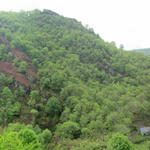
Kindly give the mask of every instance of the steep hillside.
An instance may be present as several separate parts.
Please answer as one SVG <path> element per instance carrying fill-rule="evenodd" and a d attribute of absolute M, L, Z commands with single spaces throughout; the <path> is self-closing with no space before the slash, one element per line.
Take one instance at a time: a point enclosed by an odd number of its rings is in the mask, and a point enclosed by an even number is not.
<path fill-rule="evenodd" d="M 36 10 L 27 12 L 0 12 L 0 105 L 0 124 L 2 128 L 7 129 L 8 132 L 5 131 L 4 138 L 8 137 L 11 130 L 21 136 L 13 136 L 19 141 L 18 137 L 25 138 L 24 134 L 30 132 L 34 135 L 37 144 L 33 149 L 38 145 L 38 149 L 47 150 L 51 149 L 60 150 L 83 150 L 108 149 L 108 142 L 112 134 L 119 132 L 127 136 L 132 140 L 139 134 L 139 127 L 150 125 L 150 105 L 149 101 L 150 95 L 149 89 L 150 81 L 150 56 L 142 55 L 135 52 L 127 52 L 122 49 L 117 49 L 113 42 L 107 43 L 91 29 L 87 29 L 74 19 L 65 18 L 49 10 Z M 30 129 L 32 131 L 25 131 Z"/>

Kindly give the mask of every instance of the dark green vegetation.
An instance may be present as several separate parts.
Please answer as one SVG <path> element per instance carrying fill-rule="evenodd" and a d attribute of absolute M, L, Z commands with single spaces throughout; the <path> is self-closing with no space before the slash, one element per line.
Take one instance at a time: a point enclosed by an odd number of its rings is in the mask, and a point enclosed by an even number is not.
<path fill-rule="evenodd" d="M 146 48 L 142 49 L 136 49 L 132 51 L 134 51 L 146 54 L 146 55 L 150 55 L 150 48 Z"/>
<path fill-rule="evenodd" d="M 131 150 L 139 146 L 129 143 L 128 137 L 132 142 L 137 137 L 140 126 L 149 125 L 150 113 L 150 56 L 143 55 L 135 52 L 125 52 L 122 48 L 117 49 L 114 43 L 107 43 L 97 35 L 91 29 L 83 27 L 80 23 L 73 19 L 68 19 L 48 10 L 39 11 L 38 9 L 30 12 L 0 12 L 0 124 L 1 128 L 0 149 L 7 150 L 11 149 L 20 150 L 48 150 L 52 149 L 57 150 L 107 150 L 111 149 L 120 150 Z M 145 149 L 148 148 L 148 143 L 145 143 Z M 121 134 L 112 135 L 118 132 Z"/>

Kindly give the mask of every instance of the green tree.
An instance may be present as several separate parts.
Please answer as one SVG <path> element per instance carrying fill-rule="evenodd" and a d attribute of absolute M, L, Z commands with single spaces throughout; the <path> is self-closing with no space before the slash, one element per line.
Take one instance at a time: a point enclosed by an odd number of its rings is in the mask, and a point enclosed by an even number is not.
<path fill-rule="evenodd" d="M 35 106 L 39 101 L 40 100 L 40 96 L 39 91 L 35 90 L 33 90 L 32 92 L 31 90 L 30 97 L 28 104 L 32 106 Z"/>
<path fill-rule="evenodd" d="M 59 101 L 56 97 L 51 97 L 48 101 L 46 105 L 45 110 L 49 115 L 53 117 L 56 116 L 60 115 L 61 111 L 62 111 L 62 107 Z"/>
<path fill-rule="evenodd" d="M 31 142 L 29 143 L 24 144 L 22 140 L 23 139 L 19 139 L 21 138 L 19 137 L 17 132 L 4 132 L 6 133 L 2 133 L 4 134 L 0 136 L 0 150 L 41 150 L 40 145 L 41 144 Z M 26 139 L 28 137 L 27 135 Z"/>
<path fill-rule="evenodd" d="M 42 146 L 44 150 L 49 149 L 49 145 L 50 143 L 52 138 L 52 134 L 50 130 L 46 129 L 39 135 L 39 140 L 42 145 Z"/>
<path fill-rule="evenodd" d="M 6 101 L 12 101 L 13 97 L 12 91 L 7 87 L 4 87 L 2 91 L 2 96 L 5 100 Z"/>
<path fill-rule="evenodd" d="M 18 136 L 20 140 L 21 140 L 24 145 L 26 144 L 33 143 L 37 143 L 37 137 L 34 131 L 30 129 L 23 129 L 19 131 Z"/>
<path fill-rule="evenodd" d="M 79 125 L 78 124 L 74 122 L 69 121 L 67 122 L 66 122 L 62 124 L 58 125 L 56 130 L 55 135 L 61 138 L 65 138 L 74 139 L 80 137 L 81 132 L 80 129 Z"/>
<path fill-rule="evenodd" d="M 50 130 L 46 129 L 39 135 L 40 142 L 43 144 L 47 144 L 50 143 L 52 138 L 52 134 Z"/>
<path fill-rule="evenodd" d="M 24 150 L 22 143 L 18 138 L 18 137 L 17 133 L 13 132 L 8 133 L 6 135 L 6 133 L 2 136 L 0 138 L 0 149 L 3 150 L 14 150 L 12 149 L 17 150 L 22 150 L 20 149 Z"/>
<path fill-rule="evenodd" d="M 66 80 L 66 76 L 64 72 L 62 71 L 58 71 L 54 73 L 53 73 L 50 78 L 50 86 L 53 90 L 58 91 L 62 90 L 61 89 L 64 85 L 64 81 Z"/>
<path fill-rule="evenodd" d="M 113 135 L 109 142 L 110 146 L 112 150 L 133 150 L 133 146 L 132 143 L 127 139 L 129 138 L 121 134 L 117 133 L 118 134 Z"/>

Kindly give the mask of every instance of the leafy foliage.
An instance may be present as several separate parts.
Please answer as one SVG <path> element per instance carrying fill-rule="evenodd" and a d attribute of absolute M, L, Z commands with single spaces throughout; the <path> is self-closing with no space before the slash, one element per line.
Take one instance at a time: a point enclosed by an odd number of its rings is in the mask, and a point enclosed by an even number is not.
<path fill-rule="evenodd" d="M 110 140 L 110 145 L 112 149 L 113 150 L 132 150 L 133 149 L 132 144 L 128 141 L 128 137 L 125 136 L 120 134 L 115 134 L 115 136 L 114 134 Z"/>
<path fill-rule="evenodd" d="M 24 150 L 28 149 L 33 150 L 40 150 L 40 146 L 37 144 L 31 142 L 29 143 L 24 144 L 24 142 L 22 142 L 22 139 L 21 141 L 18 135 L 18 133 L 14 132 L 9 132 L 11 133 L 6 133 L 2 136 L 0 138 L 0 149 L 7 150 L 13 150 L 11 149 L 20 150 Z"/>
<path fill-rule="evenodd" d="M 45 110 L 50 116 L 54 117 L 55 115 L 59 115 L 61 113 L 62 109 L 62 108 L 59 101 L 56 97 L 51 97 L 48 101 L 46 105 Z"/>

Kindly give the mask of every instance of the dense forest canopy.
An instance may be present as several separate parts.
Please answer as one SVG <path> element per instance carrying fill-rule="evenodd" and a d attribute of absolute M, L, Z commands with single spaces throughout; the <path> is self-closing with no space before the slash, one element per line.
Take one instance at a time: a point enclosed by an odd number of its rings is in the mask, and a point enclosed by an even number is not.
<path fill-rule="evenodd" d="M 75 19 L 69 19 L 49 10 L 32 10 L 34 11 L 8 12 L 0 12 L 0 125 L 2 130 L 0 138 L 0 149 L 5 150 L 15 149 L 16 150 L 48 150 L 52 149 L 57 150 L 104 150 L 108 149 L 123 150 L 130 150 L 136 146 L 129 142 L 126 136 L 132 141 L 142 125 L 148 125 L 150 116 L 150 57 L 140 53 L 124 51 L 123 48 L 117 48 L 114 42 L 109 43 L 104 41 L 99 35 L 94 33 L 93 29 L 85 27 Z M 119 145 L 121 141 L 127 147 L 121 149 Z"/>

